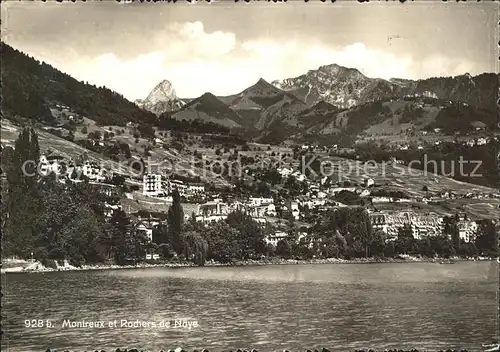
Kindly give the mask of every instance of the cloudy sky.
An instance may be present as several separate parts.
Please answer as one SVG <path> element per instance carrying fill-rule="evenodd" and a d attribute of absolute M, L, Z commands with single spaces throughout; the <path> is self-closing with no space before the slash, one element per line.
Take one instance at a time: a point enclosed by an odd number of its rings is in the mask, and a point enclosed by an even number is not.
<path fill-rule="evenodd" d="M 496 72 L 496 57 L 498 4 L 488 2 L 459 4 L 434 1 L 402 4 L 398 2 L 360 4 L 352 0 L 338 1 L 334 4 L 312 0 L 307 4 L 301 1 L 283 4 L 218 2 L 210 4 L 201 3 L 151 4 L 122 4 L 114 2 L 84 3 L 46 3 L 8 2 L 2 4 L 2 40 L 18 49 L 47 62 L 78 79 L 111 88 L 131 100 L 145 97 L 156 84 L 165 79 L 171 81 L 179 97 L 196 97 L 208 91 L 218 95 L 234 94 L 254 83 L 261 77 L 269 81 L 296 76 L 323 65 L 335 63 L 356 68 L 369 77 L 422 78 L 436 76 L 451 76 L 466 73 Z"/>

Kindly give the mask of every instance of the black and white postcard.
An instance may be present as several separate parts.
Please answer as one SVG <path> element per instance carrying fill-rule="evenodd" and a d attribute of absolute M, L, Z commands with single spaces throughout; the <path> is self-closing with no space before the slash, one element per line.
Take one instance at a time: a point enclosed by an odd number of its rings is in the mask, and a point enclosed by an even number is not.
<path fill-rule="evenodd" d="M 499 351 L 500 117 L 497 106 L 499 99 L 499 4 L 493 1 L 298 1 L 4 1 L 1 5 L 1 108 L 2 352 L 252 352 Z"/>

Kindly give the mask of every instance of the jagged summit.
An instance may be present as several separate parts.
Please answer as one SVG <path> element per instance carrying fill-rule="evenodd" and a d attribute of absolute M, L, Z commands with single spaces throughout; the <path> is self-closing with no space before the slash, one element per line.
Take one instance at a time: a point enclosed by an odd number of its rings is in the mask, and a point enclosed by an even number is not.
<path fill-rule="evenodd" d="M 305 74 L 295 77 L 272 82 L 273 85 L 285 91 L 293 91 L 298 97 L 309 105 L 313 105 L 322 100 L 342 108 L 348 108 L 367 101 L 376 99 L 384 93 L 391 90 L 390 83 L 383 80 L 369 78 L 365 76 L 357 69 L 344 67 L 337 64 L 331 64 L 322 66 L 315 70 L 310 70 Z"/>
<path fill-rule="evenodd" d="M 178 99 L 174 88 L 170 81 L 165 79 L 158 84 L 157 84 L 144 100 L 136 100 L 135 103 L 140 107 L 144 109 L 152 112 L 158 115 L 164 112 L 178 110 L 186 104 L 182 100 Z"/>
<path fill-rule="evenodd" d="M 171 82 L 165 79 L 155 86 L 146 99 L 148 101 L 154 104 L 160 101 L 172 100 L 177 99 L 177 96 L 175 90 L 172 85 Z"/>

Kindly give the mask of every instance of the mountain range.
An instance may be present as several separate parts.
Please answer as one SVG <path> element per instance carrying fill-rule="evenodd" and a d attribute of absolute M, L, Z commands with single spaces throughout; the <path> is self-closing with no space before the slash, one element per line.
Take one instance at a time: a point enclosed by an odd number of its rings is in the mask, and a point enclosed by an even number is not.
<path fill-rule="evenodd" d="M 419 80 L 412 80 L 395 78 L 388 80 L 376 78 L 368 78 L 356 69 L 343 67 L 335 64 L 322 66 L 316 70 L 311 70 L 300 76 L 272 82 L 278 88 L 291 92 L 310 105 L 323 101 L 327 102 L 342 108 L 348 108 L 365 103 L 395 97 L 401 97 L 407 95 L 426 95 L 441 99 L 465 103 L 482 108 L 494 110 L 496 102 L 496 90 L 498 75 L 491 73 L 483 74 L 473 77 L 468 73 L 454 77 L 434 78 Z"/>
<path fill-rule="evenodd" d="M 403 127 L 415 127 L 421 129 L 432 127 L 444 128 L 445 132 L 452 134 L 457 131 L 465 132 L 478 125 L 491 129 L 495 128 L 495 98 L 498 74 L 486 73 L 473 77 L 468 74 L 451 77 L 412 80 L 395 78 L 388 80 L 366 77 L 359 70 L 332 64 L 308 72 L 299 76 L 269 83 L 261 78 L 253 85 L 237 94 L 217 97 L 211 94 L 206 94 L 175 110 L 169 107 L 176 106 L 177 97 L 164 99 L 163 103 L 170 108 L 155 113 L 168 112 L 176 119 L 199 119 L 217 123 L 233 129 L 241 129 L 268 141 L 278 141 L 291 137 L 296 138 L 304 134 L 327 136 L 344 132 L 349 134 L 376 133 L 380 130 L 398 132 Z"/>
<path fill-rule="evenodd" d="M 335 64 L 324 66 L 299 76 L 269 83 L 261 78 L 253 85 L 236 94 L 227 96 L 216 96 L 208 92 L 195 99 L 179 99 L 171 83 L 166 79 L 158 83 L 144 100 L 137 100 L 133 103 L 111 90 L 80 82 L 56 69 L 1 43 L 2 66 L 3 104 L 4 116 L 14 117 L 19 116 L 50 122 L 52 115 L 50 109 L 51 104 L 61 103 L 71 107 L 74 111 L 103 125 L 124 125 L 129 121 L 154 125 L 158 123 L 160 116 L 165 114 L 177 120 L 196 120 L 219 124 L 262 141 L 279 142 L 289 138 L 296 139 L 306 136 L 328 138 L 333 135 L 346 134 L 355 136 L 365 133 L 377 133 L 381 130 L 397 131 L 409 127 L 419 128 L 440 127 L 450 134 L 479 126 L 494 130 L 496 123 L 496 98 L 499 74 L 486 73 L 473 77 L 468 74 L 452 77 L 443 77 L 418 80 L 368 78 L 357 69 L 343 67 Z"/>

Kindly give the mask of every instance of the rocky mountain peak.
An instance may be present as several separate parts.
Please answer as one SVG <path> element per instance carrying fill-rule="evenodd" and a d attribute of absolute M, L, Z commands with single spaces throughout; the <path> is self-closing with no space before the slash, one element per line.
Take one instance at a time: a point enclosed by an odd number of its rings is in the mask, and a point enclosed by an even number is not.
<path fill-rule="evenodd" d="M 273 81 L 272 84 L 281 89 L 294 92 L 298 98 L 304 101 L 309 105 L 313 105 L 322 100 L 341 108 L 347 108 L 368 101 L 377 99 L 383 93 L 390 88 L 385 85 L 379 85 L 378 80 L 369 78 L 365 76 L 357 69 L 344 67 L 337 64 L 331 64 L 322 66 L 315 70 L 310 70 L 306 73 L 300 76 L 279 81 Z"/>
<path fill-rule="evenodd" d="M 175 90 L 172 85 L 171 82 L 165 79 L 155 86 L 146 99 L 149 103 L 155 104 L 161 101 L 165 101 L 177 99 L 177 96 Z"/>
<path fill-rule="evenodd" d="M 178 110 L 186 104 L 182 100 L 178 99 L 177 95 L 174 88 L 170 81 L 164 79 L 154 87 L 145 100 L 136 100 L 135 103 L 140 107 L 144 109 L 152 112 L 158 115 L 164 112 Z"/>

